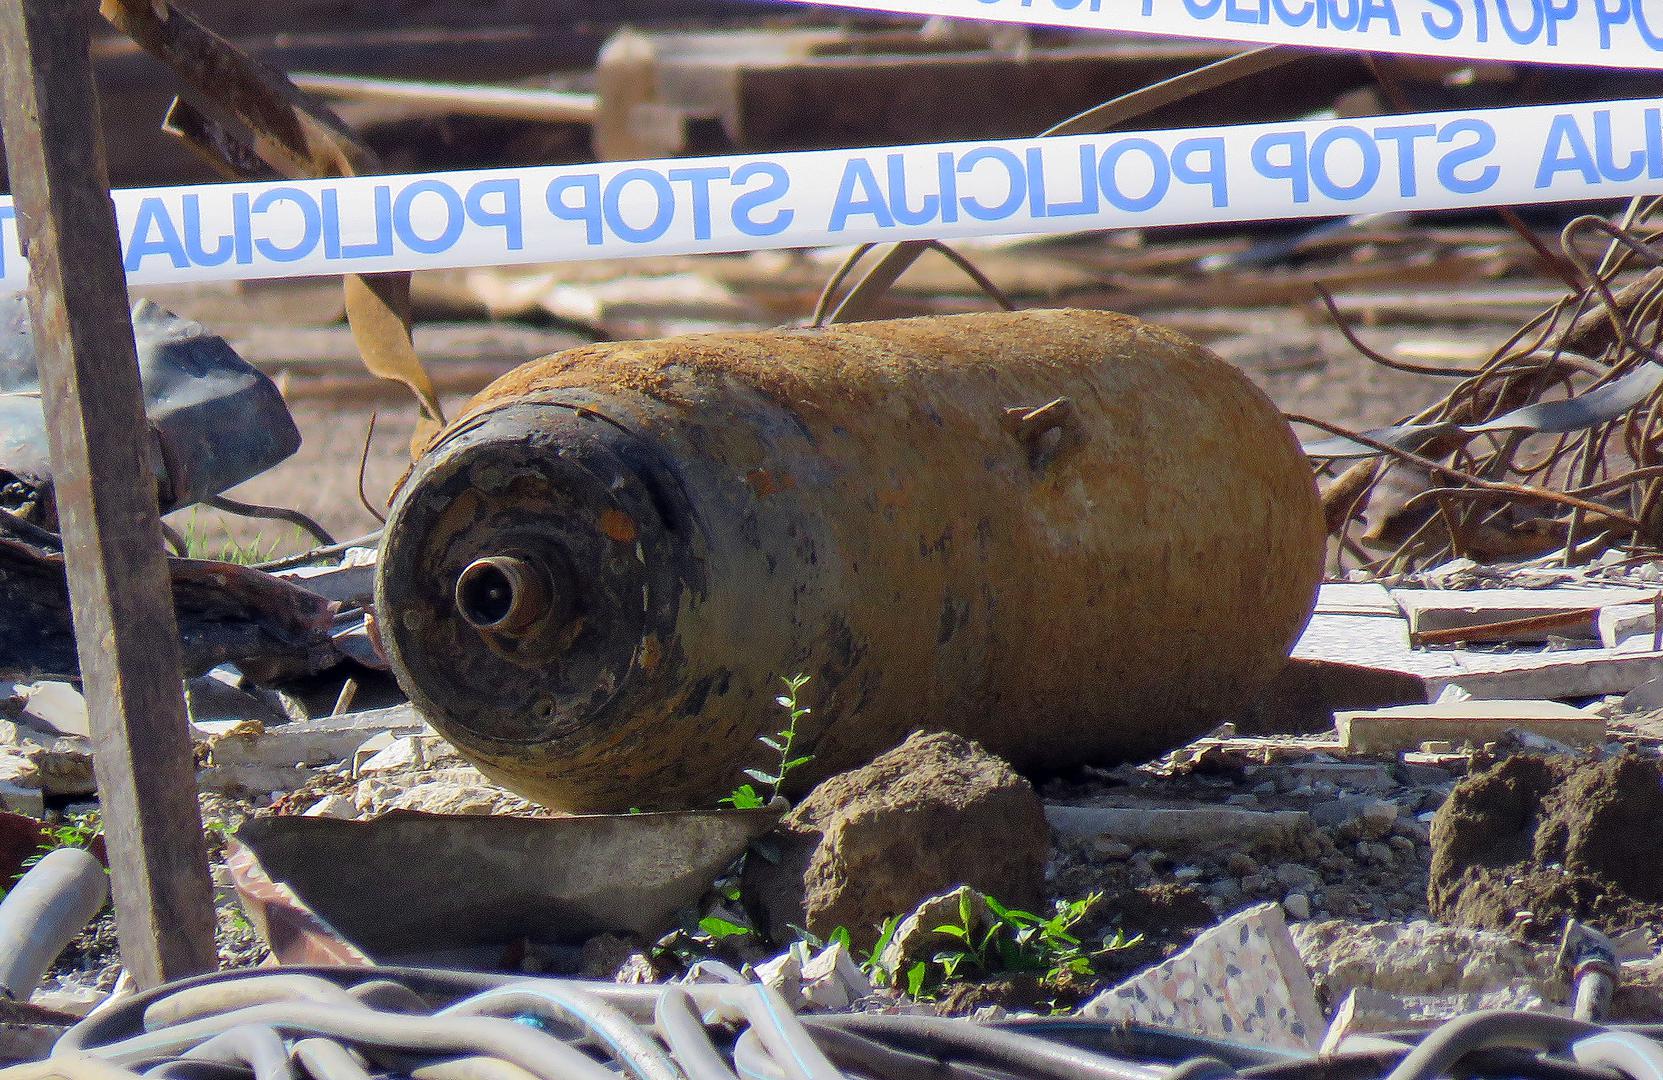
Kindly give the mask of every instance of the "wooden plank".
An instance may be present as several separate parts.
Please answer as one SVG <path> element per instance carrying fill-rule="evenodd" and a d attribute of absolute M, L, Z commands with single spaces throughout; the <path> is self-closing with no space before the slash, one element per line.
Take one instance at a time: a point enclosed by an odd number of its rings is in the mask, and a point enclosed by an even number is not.
<path fill-rule="evenodd" d="M 123 962 L 140 988 L 215 968 L 214 913 L 180 673 L 180 653 L 163 548 L 118 233 L 95 122 L 97 110 L 87 46 L 92 4 L 59 0 L 5 0 L 0 6 L 0 117 L 22 241 L 30 259 L 29 301 L 67 562 L 77 644 L 91 720 Z"/>

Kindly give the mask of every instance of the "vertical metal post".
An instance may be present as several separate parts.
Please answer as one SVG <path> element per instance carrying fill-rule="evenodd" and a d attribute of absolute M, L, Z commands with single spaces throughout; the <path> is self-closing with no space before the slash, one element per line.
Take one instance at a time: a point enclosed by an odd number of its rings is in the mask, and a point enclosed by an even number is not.
<path fill-rule="evenodd" d="M 0 113 L 19 236 L 29 259 L 29 300 L 82 676 L 89 708 L 123 963 L 141 988 L 216 967 L 213 906 L 180 673 L 180 653 L 160 524 L 118 232 L 105 169 L 89 53 L 90 0 L 0 0 Z"/>

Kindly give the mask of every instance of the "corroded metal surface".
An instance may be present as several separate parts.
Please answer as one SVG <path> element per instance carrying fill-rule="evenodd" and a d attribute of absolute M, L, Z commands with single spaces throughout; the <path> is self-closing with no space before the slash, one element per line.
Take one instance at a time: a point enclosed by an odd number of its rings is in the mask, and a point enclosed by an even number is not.
<path fill-rule="evenodd" d="M 769 753 L 754 740 L 779 725 L 779 676 L 809 673 L 801 784 L 863 762 L 919 727 L 956 730 L 1028 769 L 1141 758 L 1187 740 L 1246 705 L 1279 668 L 1313 607 L 1324 538 L 1311 473 L 1281 415 L 1242 375 L 1187 339 L 1123 315 L 1081 311 L 1040 311 L 844 325 L 828 329 L 714 334 L 583 347 L 525 365 L 489 386 L 414 466 L 389 519 L 376 589 L 384 642 L 401 684 L 436 727 L 501 783 L 558 807 L 587 810 L 711 805 Z"/>

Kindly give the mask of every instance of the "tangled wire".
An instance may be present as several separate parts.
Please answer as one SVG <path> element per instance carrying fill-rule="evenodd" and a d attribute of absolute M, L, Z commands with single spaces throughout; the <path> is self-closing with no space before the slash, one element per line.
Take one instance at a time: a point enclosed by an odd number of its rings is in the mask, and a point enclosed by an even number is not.
<path fill-rule="evenodd" d="M 1383 575 L 1424 569 L 1456 556 L 1485 561 L 1549 556 L 1570 566 L 1617 547 L 1638 554 L 1663 550 L 1663 362 L 1663 247 L 1654 245 L 1663 229 L 1650 223 L 1663 197 L 1632 201 L 1619 223 L 1586 214 L 1565 225 L 1560 246 L 1583 285 L 1521 327 L 1476 369 L 1432 367 L 1404 363 L 1372 351 L 1344 326 L 1330 297 L 1322 297 L 1351 344 L 1376 363 L 1411 373 L 1462 380 L 1443 399 L 1394 427 L 1358 433 L 1312 417 L 1290 416 L 1333 437 L 1305 446 L 1321 476 L 1330 476 L 1322 501 L 1329 529 L 1346 561 Z M 1602 249 L 1590 258 L 1590 238 Z"/>

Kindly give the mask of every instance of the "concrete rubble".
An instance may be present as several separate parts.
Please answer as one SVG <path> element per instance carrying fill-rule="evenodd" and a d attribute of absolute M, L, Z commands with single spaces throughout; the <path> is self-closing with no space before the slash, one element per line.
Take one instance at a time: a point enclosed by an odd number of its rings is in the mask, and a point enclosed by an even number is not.
<path fill-rule="evenodd" d="M 1550 778 L 1658 760 L 1663 721 L 1612 694 L 1600 700 L 1473 700 L 1447 688 L 1436 702 L 1334 711 L 1327 732 L 1243 735 L 1229 725 L 1152 763 L 1085 770 L 1031 785 L 973 744 L 949 735 L 918 736 L 865 768 L 825 781 L 755 848 L 736 887 L 746 903 L 708 905 L 702 918 L 760 927 L 761 935 L 711 939 L 704 948 L 752 970 L 793 1008 L 807 1013 L 896 1008 L 1002 1015 L 1040 1009 L 1058 994 L 1086 1014 L 1306 1049 L 1335 1048 L 1352 1036 L 1424 1026 L 1479 1008 L 1569 1009 L 1570 983 L 1544 937 L 1561 916 L 1544 908 L 1533 923 L 1471 921 L 1451 913 L 1450 889 L 1486 889 L 1476 877 L 1457 887 L 1434 843 L 1457 793 L 1491 772 L 1538 760 Z M 460 758 L 407 705 L 296 719 L 302 705 L 217 671 L 191 687 L 204 804 L 213 820 L 274 814 L 355 822 L 406 809 L 441 815 L 538 816 L 548 812 L 495 785 Z M 963 924 L 972 936 L 999 934 L 1005 907 L 1048 911 L 1057 900 L 1098 898 L 1074 929 L 1088 944 L 1118 934 L 1127 945 L 1098 955 L 1093 976 L 1078 984 L 991 979 L 979 994 L 945 985 L 909 1002 L 905 974 L 961 947 L 943 928 Z M 0 800 L 35 816 L 94 791 L 78 694 L 59 683 L 14 690 L 0 725 Z M 602 933 L 568 962 L 589 974 L 655 980 L 675 975 L 675 961 L 640 937 Z M 39 1001 L 72 1012 L 101 1000 L 118 968 L 91 942 L 46 984 Z M 1638 919 L 1639 955 L 1621 967 L 1628 982 L 1615 1007 L 1640 1015 L 1663 1003 L 1651 962 L 1663 940 L 1663 920 Z M 1581 917 L 1630 908 L 1571 904 L 1564 913 Z M 1448 601 L 1414 610 L 1466 611 Z M 246 956 L 261 955 L 258 939 L 246 938 Z M 1536 610 L 1515 596 L 1507 612 Z M 1362 618 L 1408 620 L 1382 611 Z M 1545 597 L 1545 609 L 1574 604 Z"/>

